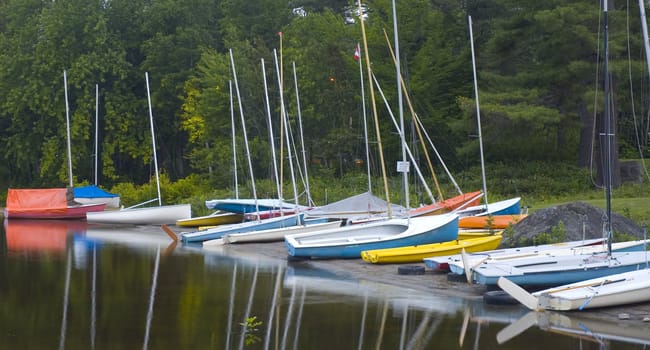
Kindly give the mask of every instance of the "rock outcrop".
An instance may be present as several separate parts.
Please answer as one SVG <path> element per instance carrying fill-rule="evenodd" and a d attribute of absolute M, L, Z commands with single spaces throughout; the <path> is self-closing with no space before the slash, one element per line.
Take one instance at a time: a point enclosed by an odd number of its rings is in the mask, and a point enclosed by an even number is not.
<path fill-rule="evenodd" d="M 524 240 L 531 241 L 534 236 L 544 233 L 551 234 L 554 230 L 558 230 L 563 224 L 563 230 L 566 234 L 566 240 L 580 240 L 584 238 L 599 238 L 604 236 L 606 216 L 605 210 L 583 202 L 573 202 L 548 208 L 537 210 L 513 226 L 513 242 L 520 242 Z M 639 226 L 631 220 L 617 213 L 612 213 L 612 229 L 614 233 L 626 234 L 643 239 L 643 228 Z"/>

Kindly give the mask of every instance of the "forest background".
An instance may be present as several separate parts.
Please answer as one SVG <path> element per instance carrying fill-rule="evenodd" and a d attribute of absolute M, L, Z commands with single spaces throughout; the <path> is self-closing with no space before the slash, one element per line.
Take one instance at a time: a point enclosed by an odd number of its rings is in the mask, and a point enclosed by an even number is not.
<path fill-rule="evenodd" d="M 97 153 L 99 185 L 121 195 L 127 205 L 151 198 L 153 167 L 145 73 L 149 74 L 159 167 L 162 171 L 163 201 L 169 203 L 192 202 L 195 214 L 205 210 L 203 200 L 228 197 L 251 197 L 250 172 L 254 175 L 259 197 L 277 197 L 268 121 L 270 111 L 276 147 L 281 146 L 281 100 L 285 106 L 293 139 L 298 140 L 301 126 L 305 153 L 297 142 L 293 154 L 296 166 L 307 163 L 307 171 L 301 170 L 298 187 L 304 202 L 306 177 L 313 201 L 319 205 L 369 190 L 382 197 L 381 164 L 365 66 L 363 80 L 353 52 L 361 42 L 361 63 L 369 56 L 372 68 L 394 116 L 398 115 L 396 70 L 387 38 L 395 50 L 391 0 L 368 1 L 365 25 L 368 53 L 363 50 L 360 18 L 354 14 L 358 7 L 348 0 L 190 0 L 1 0 L 0 9 L 0 187 L 58 187 L 67 185 L 65 70 L 67 78 L 74 184 L 93 183 Z M 603 106 L 603 10 L 598 1 L 536 1 L 530 0 L 442 1 L 396 1 L 400 67 L 411 103 L 449 173 L 429 148 L 434 169 L 427 169 L 409 109 L 404 107 L 406 137 L 431 188 L 437 187 L 436 200 L 455 194 L 452 178 L 464 192 L 481 189 L 480 157 L 468 17 L 472 17 L 488 193 L 491 200 L 521 195 L 524 205 L 534 207 L 563 198 L 601 198 L 599 143 Z M 612 116 L 616 131 L 613 180 L 617 197 L 644 198 L 647 175 L 642 159 L 648 150 L 649 78 L 638 2 L 609 1 L 609 67 L 612 78 Z M 376 101 L 382 148 L 394 203 L 403 201 L 400 176 L 395 165 L 402 157 L 399 135 L 379 94 Z M 629 185 L 620 172 L 619 159 L 635 159 L 641 166 Z M 293 198 L 287 152 L 283 150 L 283 197 Z M 430 201 L 421 185 L 413 185 L 411 206 Z M 248 170 L 241 116 L 244 120 L 253 171 Z M 366 161 L 363 104 L 365 100 L 370 157 Z M 233 163 L 232 118 L 235 122 L 237 177 Z M 99 148 L 95 150 L 95 114 L 99 115 Z M 408 178 L 418 184 L 413 166 Z M 360 84 L 364 79 L 366 97 L 362 98 Z M 235 87 L 232 62 L 238 74 Z M 370 165 L 371 184 L 365 179 Z M 266 106 L 265 83 L 270 103 Z"/>

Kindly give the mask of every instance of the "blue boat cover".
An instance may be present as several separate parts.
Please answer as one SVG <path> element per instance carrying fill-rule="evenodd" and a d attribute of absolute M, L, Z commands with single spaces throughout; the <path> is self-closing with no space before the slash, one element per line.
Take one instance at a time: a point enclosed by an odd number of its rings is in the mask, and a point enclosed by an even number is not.
<path fill-rule="evenodd" d="M 77 187 L 74 188 L 74 197 L 79 198 L 89 198 L 116 197 L 120 196 L 117 194 L 110 193 L 100 188 L 95 185 L 87 185 L 89 186 Z"/>

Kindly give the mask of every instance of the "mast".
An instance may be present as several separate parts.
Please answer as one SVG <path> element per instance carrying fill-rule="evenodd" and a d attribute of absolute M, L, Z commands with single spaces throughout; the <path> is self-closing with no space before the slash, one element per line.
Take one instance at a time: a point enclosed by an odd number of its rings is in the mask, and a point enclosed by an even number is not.
<path fill-rule="evenodd" d="M 264 60 L 262 57 L 261 63 L 264 85 L 265 99 L 269 128 L 270 141 L 271 145 L 271 150 L 273 162 L 274 174 L 276 182 L 276 188 L 280 204 L 280 208 L 282 208 L 282 203 L 283 199 L 279 181 L 277 163 L 273 130 L 272 124 L 272 120 L 270 108 L 270 104 L 268 94 L 268 90 L 266 78 L 266 74 Z M 283 210 L 280 210 L 281 214 L 283 213 Z"/>
<path fill-rule="evenodd" d="M 259 206 L 257 196 L 252 164 L 245 123 L 243 112 L 241 97 L 238 85 L 238 83 L 232 50 L 233 49 L 229 49 L 230 61 L 236 90 L 237 94 L 240 114 L 242 125 L 244 139 L 244 143 L 246 150 L 247 157 L 250 174 L 252 190 L 254 198 L 258 222 L 260 220 L 259 211 Z"/>
<path fill-rule="evenodd" d="M 397 170 L 402 173 L 403 187 L 405 199 L 405 206 L 408 212 L 409 208 L 409 189 L 408 180 L 409 164 L 407 158 L 404 131 L 403 101 L 401 85 L 401 71 L 399 43 L 397 24 L 397 20 L 395 0 L 392 0 L 393 24 L 394 30 L 395 52 L 396 59 L 395 63 L 396 69 L 396 80 L 398 100 L 398 109 L 401 133 L 402 155 L 402 160 Z"/>
<path fill-rule="evenodd" d="M 292 61 L 293 73 L 295 89 L 296 97 L 297 114 L 300 137 L 302 156 L 304 172 L 305 172 L 305 186 L 306 198 L 307 206 L 312 206 L 314 205 L 313 201 L 311 197 L 307 164 L 307 155 L 305 149 L 304 135 L 303 130 L 301 112 L 299 93 L 298 86 L 296 70 L 295 61 Z"/>
<path fill-rule="evenodd" d="M 98 156 L 99 152 L 98 143 L 98 119 L 99 121 L 98 111 L 99 99 L 98 84 L 96 84 L 96 103 L 95 107 L 96 111 L 95 116 L 95 152 L 94 183 L 96 185 L 98 185 Z"/>
<path fill-rule="evenodd" d="M 484 155 L 483 149 L 481 120 L 480 115 L 479 100 L 477 80 L 476 66 L 475 59 L 475 54 L 473 40 L 473 36 L 472 23 L 471 16 L 468 17 L 469 25 L 470 41 L 472 57 L 472 61 L 474 82 L 475 98 L 477 117 L 478 133 L 480 153 L 481 168 L 482 174 L 483 190 L 484 194 L 483 198 L 485 205 L 487 211 L 488 199 L 486 180 L 485 170 Z"/>
<path fill-rule="evenodd" d="M 648 34 L 648 30 L 646 20 L 645 6 L 644 5 L 643 0 L 639 0 L 639 4 L 640 16 L 644 41 L 644 45 L 646 58 L 646 62 L 649 75 L 650 75 L 650 48 Z"/>
<path fill-rule="evenodd" d="M 68 102 L 67 81 L 67 74 L 65 69 L 63 73 L 64 77 L 64 87 L 65 97 L 66 119 L 66 124 L 67 146 L 68 170 L 69 183 L 69 187 L 73 187 L 73 180 L 72 167 L 71 152 L 70 129 L 69 106 Z"/>
<path fill-rule="evenodd" d="M 605 74 L 604 85 L 604 100 L 605 98 L 604 115 L 605 159 L 605 172 L 604 177 L 606 196 L 606 231 L 608 239 L 608 254 L 611 255 L 612 235 L 611 210 L 612 177 L 611 166 L 612 161 L 611 156 L 611 146 L 613 134 L 612 131 L 610 109 L 610 79 L 608 67 L 609 62 L 608 28 L 608 0 L 603 0 L 604 22 L 604 70 Z"/>
<path fill-rule="evenodd" d="M 368 137 L 367 123 L 366 116 L 367 116 L 365 102 L 364 79 L 362 65 L 362 61 L 360 58 L 361 52 L 359 43 L 357 43 L 356 49 L 358 53 L 358 57 L 357 60 L 359 64 L 360 79 L 361 97 L 362 106 L 363 122 L 364 137 L 367 175 L 368 187 L 368 193 L 372 193 L 370 170 L 369 146 Z"/>
<path fill-rule="evenodd" d="M 152 141 L 152 145 L 154 165 L 155 170 L 156 182 L 157 185 L 158 203 L 160 207 L 162 204 L 161 195 L 158 166 L 156 149 L 154 129 L 150 92 L 148 72 L 145 72 L 147 92 L 148 106 L 149 107 L 150 125 Z"/>
<path fill-rule="evenodd" d="M 370 62 L 366 37 L 365 28 L 365 21 L 362 15 L 358 18 L 360 18 L 361 23 L 362 35 L 364 46 L 366 65 L 370 88 L 370 94 L 372 105 L 378 148 L 380 159 L 383 181 L 384 183 L 385 199 L 387 203 L 387 213 L 389 218 L 392 218 L 392 210 L 391 206 L 387 175 L 386 172 L 381 139 L 381 135 L 378 122 L 378 117 L 372 79 L 372 71 L 370 66 Z M 360 15 L 362 14 L 361 1 L 358 1 L 358 10 Z"/>
<path fill-rule="evenodd" d="M 296 212 L 299 204 L 298 201 L 298 196 L 296 184 L 295 175 L 293 164 L 291 147 L 291 143 L 289 137 L 288 120 L 286 120 L 286 111 L 283 94 L 283 88 L 281 72 L 281 68 L 279 67 L 279 63 L 276 51 L 274 49 L 274 59 L 276 67 L 279 88 L 280 98 L 280 108 L 281 118 L 283 122 L 285 135 L 287 144 L 287 153 L 289 161 L 290 175 L 291 175 L 293 192 L 294 192 L 294 199 L 296 208 Z"/>
<path fill-rule="evenodd" d="M 230 79 L 229 84 L 230 107 L 231 117 L 231 126 L 232 140 L 233 162 L 234 181 L 235 195 L 235 199 L 239 199 L 238 183 L 237 170 L 237 161 L 236 146 L 235 127 L 234 108 L 233 103 L 232 82 Z"/>

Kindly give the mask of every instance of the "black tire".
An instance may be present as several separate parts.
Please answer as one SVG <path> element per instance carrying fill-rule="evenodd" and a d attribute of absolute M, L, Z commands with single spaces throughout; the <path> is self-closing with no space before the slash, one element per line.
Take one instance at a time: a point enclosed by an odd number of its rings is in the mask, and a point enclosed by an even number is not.
<path fill-rule="evenodd" d="M 290 262 L 301 262 L 309 260 L 311 260 L 307 257 L 298 257 L 290 255 L 287 255 L 287 261 Z"/>
<path fill-rule="evenodd" d="M 483 294 L 483 299 L 485 304 L 496 305 L 516 305 L 520 303 L 506 292 L 502 290 L 494 290 L 492 291 L 488 291 Z"/>
<path fill-rule="evenodd" d="M 422 266 L 411 265 L 408 265 L 404 266 L 399 266 L 398 269 L 398 274 L 403 275 L 423 275 L 425 272 L 425 268 Z"/>
<path fill-rule="evenodd" d="M 458 274 L 450 272 L 450 273 L 447 274 L 447 277 L 448 281 L 457 282 L 467 282 L 467 278 L 465 274 Z"/>

